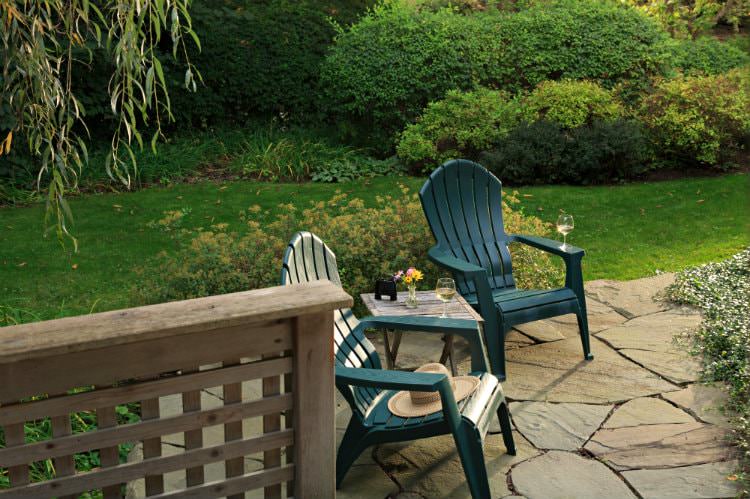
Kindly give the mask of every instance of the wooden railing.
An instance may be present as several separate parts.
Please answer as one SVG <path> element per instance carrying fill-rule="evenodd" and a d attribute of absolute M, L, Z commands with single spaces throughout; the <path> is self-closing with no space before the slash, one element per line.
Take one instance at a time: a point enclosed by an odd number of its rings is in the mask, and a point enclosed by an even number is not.
<path fill-rule="evenodd" d="M 334 476 L 333 309 L 351 306 L 351 297 L 326 280 L 302 285 L 273 288 L 8 327 L 0 329 L 0 422 L 6 446 L 0 449 L 0 470 L 8 473 L 10 488 L 0 489 L 0 498 L 78 497 L 80 492 L 98 490 L 105 499 L 122 496 L 127 485 L 144 478 L 146 496 L 180 498 L 244 497 L 245 491 L 264 487 L 265 497 L 335 498 Z M 71 415 L 92 410 L 96 419 L 96 430 L 72 433 Z M 51 438 L 34 442 L 24 436 L 24 425 L 50 421 Z M 53 463 L 54 475 L 43 481 L 30 480 L 30 464 L 49 460 Z M 75 454 L 98 452 L 101 466 L 89 471 L 76 470 Z M 139 443 L 143 458 L 120 462 L 119 445 Z M 139 422 L 118 422 L 116 407 L 126 404 L 140 411 Z M 183 438 L 179 451 L 161 454 L 165 435 Z M 183 473 L 180 490 L 165 490 L 165 473 Z M 169 397 L 181 399 L 178 413 L 160 414 L 161 403 Z M 223 427 L 223 439 L 203 442 L 209 427 Z M 247 470 L 246 456 L 261 456 L 259 469 Z M 223 463 L 224 472 L 216 479 L 204 471 Z M 209 392 L 219 402 L 208 408 L 201 402 Z M 259 385 L 252 400 L 246 395 L 251 382 Z M 250 418 L 262 418 L 262 426 L 249 424 Z"/>

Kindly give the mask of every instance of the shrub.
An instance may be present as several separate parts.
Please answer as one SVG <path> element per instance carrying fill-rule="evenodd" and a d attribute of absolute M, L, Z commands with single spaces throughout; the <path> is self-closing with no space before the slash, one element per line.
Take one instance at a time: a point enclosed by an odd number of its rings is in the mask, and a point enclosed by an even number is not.
<path fill-rule="evenodd" d="M 561 80 L 563 81 L 549 81 L 539 84 L 522 102 L 522 113 L 528 122 L 544 120 L 556 123 L 567 129 L 572 129 L 591 123 L 595 120 L 610 121 L 624 116 L 624 111 L 620 103 L 616 100 L 611 91 L 605 89 L 593 82 L 585 81 Z"/>
<path fill-rule="evenodd" d="M 509 99 L 505 92 L 482 88 L 471 92 L 449 91 L 444 100 L 430 103 L 415 124 L 409 125 L 401 135 L 396 151 L 401 159 L 413 165 L 431 167 L 452 158 L 461 157 L 472 158 L 508 133 L 519 121 L 519 109 L 517 103 Z"/>
<path fill-rule="evenodd" d="M 173 85 L 172 98 L 177 121 L 199 123 L 224 122 L 228 119 L 241 120 L 250 115 L 280 113 L 297 118 L 308 115 L 315 111 L 318 86 L 319 65 L 334 35 L 334 30 L 320 6 L 308 1 L 275 0 L 261 3 L 225 0 L 219 5 L 207 0 L 198 0 L 192 7 L 193 26 L 201 41 L 202 51 L 190 55 L 201 73 L 205 86 L 195 93 L 186 92 L 183 84 L 184 72 L 172 70 L 168 75 Z"/>
<path fill-rule="evenodd" d="M 750 56 L 743 50 L 731 44 L 719 40 L 713 37 L 708 36 L 696 39 L 676 40 L 670 40 L 669 44 L 671 56 L 671 66 L 687 75 L 696 75 L 705 74 L 709 75 L 720 74 L 741 66 L 750 64 Z"/>
<path fill-rule="evenodd" d="M 671 300 L 699 307 L 703 312 L 703 321 L 699 330 L 689 336 L 695 354 L 702 354 L 705 380 L 726 382 L 730 388 L 730 400 L 727 409 L 735 412 L 736 416 L 733 420 L 735 431 L 734 436 L 740 449 L 743 489 L 739 496 L 750 494 L 750 316 L 747 312 L 747 305 L 750 294 L 750 247 L 727 260 L 689 269 L 677 275 L 675 282 L 667 291 L 667 295 Z"/>
<path fill-rule="evenodd" d="M 341 127 L 343 134 L 361 143 L 372 145 L 382 152 L 390 150 L 393 145 L 393 134 L 416 117 L 428 102 L 442 98 L 449 89 L 470 89 L 477 83 L 488 80 L 490 53 L 474 27 L 481 18 L 474 16 L 461 16 L 448 10 L 420 11 L 398 2 L 390 2 L 376 8 L 348 30 L 339 34 L 321 69 L 321 83 L 328 101 L 328 108 Z"/>
<path fill-rule="evenodd" d="M 177 254 L 162 254 L 158 260 L 159 270 L 144 276 L 144 283 L 134 290 L 134 299 L 139 303 L 153 303 L 277 285 L 283 253 L 293 233 L 298 230 L 309 230 L 319 235 L 336 253 L 343 286 L 352 296 L 371 291 L 374 279 L 391 274 L 397 269 L 413 265 L 425 271 L 424 286 L 430 287 L 442 273 L 429 263 L 426 254 L 433 241 L 416 195 L 404 190 L 400 195 L 379 199 L 376 206 L 367 207 L 361 199 L 350 199 L 344 194 L 338 194 L 327 201 L 314 203 L 301 210 L 290 204 L 283 206 L 282 215 L 262 213 L 258 207 L 247 210 L 241 217 L 247 222 L 244 234 L 230 234 L 224 226 L 215 226 L 197 233 L 180 229 L 174 230 L 182 244 Z M 546 254 L 524 247 L 514 247 L 515 269 L 519 287 L 559 285 L 561 274 Z M 506 229 L 513 233 L 546 234 L 549 228 L 537 218 L 524 216 L 506 203 L 504 207 Z M 183 212 L 173 212 L 154 225 L 166 230 L 180 224 L 180 219 L 191 214 Z M 506 195 L 506 202 L 513 204 L 518 200 Z"/>
<path fill-rule="evenodd" d="M 634 9 L 607 2 L 564 0 L 537 5 L 513 14 L 498 13 L 495 9 L 466 16 L 444 9 L 436 12 L 420 11 L 395 0 L 377 8 L 349 29 L 339 34 L 322 67 L 321 81 L 328 103 L 327 107 L 336 122 L 348 124 L 344 132 L 387 151 L 393 144 L 394 133 L 416 118 L 428 102 L 443 98 L 449 89 L 469 90 L 479 85 L 502 89 L 512 93 L 531 88 L 548 79 L 589 79 L 609 88 L 626 79 L 633 86 L 642 88 L 652 76 L 661 74 L 666 61 L 665 34 L 652 20 Z"/>
<path fill-rule="evenodd" d="M 645 98 L 640 109 L 641 119 L 649 128 L 661 155 L 712 165 L 721 165 L 732 157 L 750 132 L 750 78 L 746 68 L 739 68 L 723 75 L 684 77 L 663 81 L 658 85 L 653 93 Z"/>
<path fill-rule="evenodd" d="M 569 79 L 586 79 L 594 81 L 608 88 L 626 80 L 636 87 L 644 86 L 650 77 L 662 73 L 666 58 L 664 42 L 668 37 L 656 23 L 635 9 L 610 1 L 557 0 L 549 2 L 539 2 L 529 8 L 514 14 L 501 16 L 495 24 L 495 49 L 502 51 L 502 63 L 494 75 L 500 87 L 512 91 L 529 89 L 546 80 Z"/>
<path fill-rule="evenodd" d="M 568 130 L 556 123 L 542 120 L 529 124 L 522 124 L 497 143 L 493 149 L 480 155 L 480 162 L 505 182 L 517 184 L 552 183 L 559 182 L 581 184 L 612 182 L 629 178 L 645 171 L 645 162 L 648 157 L 647 142 L 636 122 L 623 120 L 607 121 L 595 120 L 589 125 Z"/>

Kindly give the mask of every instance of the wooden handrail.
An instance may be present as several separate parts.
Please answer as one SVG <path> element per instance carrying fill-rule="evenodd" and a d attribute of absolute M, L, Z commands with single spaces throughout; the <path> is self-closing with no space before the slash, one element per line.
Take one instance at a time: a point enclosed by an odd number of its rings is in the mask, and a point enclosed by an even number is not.
<path fill-rule="evenodd" d="M 335 459 L 333 344 L 333 310 L 352 306 L 352 299 L 339 287 L 325 280 L 298 285 L 277 287 L 0 328 L 0 429 L 4 430 L 6 449 L 0 448 L 0 470 L 7 469 L 11 489 L 0 489 L 0 497 L 73 497 L 93 486 L 101 489 L 104 499 L 121 497 L 123 483 L 145 477 L 145 494 L 150 497 L 242 497 L 242 491 L 263 486 L 266 499 L 280 499 L 284 483 L 287 495 L 312 499 L 335 497 L 334 463 Z M 94 410 L 99 428 L 82 433 L 71 433 L 70 414 L 84 410 Z M 34 443 L 25 436 L 24 424 L 47 418 L 51 419 L 52 439 Z M 76 469 L 72 454 L 100 449 L 102 468 L 82 472 Z M 45 481 L 30 484 L 29 464 L 52 458 L 56 475 Z M 118 460 L 118 444 L 141 441 L 144 461 L 124 464 Z M 185 454 L 162 456 L 163 435 L 184 434 Z M 139 402 L 141 422 L 118 424 L 115 407 Z M 165 490 L 164 472 L 186 469 L 186 489 Z M 205 465 L 223 460 L 226 478 L 211 482 L 204 475 Z M 246 470 L 244 454 L 261 451 L 264 456 L 263 470 Z M 175 395 L 183 402 L 179 413 L 162 414 L 162 401 Z M 224 441 L 204 440 L 203 428 L 224 425 Z M 252 436 L 242 422 L 246 419 L 263 416 L 263 432 Z M 202 392 L 209 389 L 223 393 L 219 405 L 202 406 Z M 249 386 L 263 387 L 260 394 Z"/>

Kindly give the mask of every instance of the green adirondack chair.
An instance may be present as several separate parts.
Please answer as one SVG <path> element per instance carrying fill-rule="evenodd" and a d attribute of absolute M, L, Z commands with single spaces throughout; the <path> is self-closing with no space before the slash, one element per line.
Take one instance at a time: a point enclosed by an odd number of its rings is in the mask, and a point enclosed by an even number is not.
<path fill-rule="evenodd" d="M 438 265 L 451 271 L 462 296 L 477 309 L 485 321 L 485 337 L 493 373 L 503 381 L 506 377 L 504 340 L 507 333 L 515 325 L 571 313 L 576 314 L 585 359 L 591 360 L 588 326 L 581 263 L 585 250 L 568 245 L 564 250 L 559 242 L 540 237 L 508 234 L 504 231 L 501 198 L 501 182 L 481 165 L 467 160 L 460 159 L 448 161 L 434 171 L 419 192 L 423 209 L 437 244 L 428 251 L 429 258 Z M 508 245 L 511 241 L 521 243 L 561 257 L 566 265 L 565 286 L 557 289 L 537 290 L 521 290 L 516 288 Z"/>
<path fill-rule="evenodd" d="M 498 416 L 507 453 L 514 455 L 515 451 L 507 405 L 498 379 L 487 371 L 486 352 L 475 321 L 459 319 L 441 319 L 436 317 L 382 316 L 357 319 L 349 308 L 335 311 L 334 338 L 336 386 L 351 407 L 352 415 L 338 450 L 336 468 L 338 489 L 352 464 L 365 449 L 376 444 L 405 441 L 445 434 L 453 435 L 473 499 L 490 499 L 490 493 L 483 453 L 483 442 L 494 414 Z M 384 370 L 373 344 L 364 336 L 365 329 L 386 329 L 458 335 L 467 339 L 471 349 L 472 375 L 480 377 L 480 385 L 471 396 L 456 403 L 447 377 L 439 374 Z M 286 285 L 325 279 L 341 285 L 335 255 L 321 239 L 309 232 L 299 232 L 293 236 L 284 256 L 281 283 Z M 390 413 L 387 401 L 399 390 L 439 392 L 442 402 L 442 411 L 415 418 L 402 418 Z"/>

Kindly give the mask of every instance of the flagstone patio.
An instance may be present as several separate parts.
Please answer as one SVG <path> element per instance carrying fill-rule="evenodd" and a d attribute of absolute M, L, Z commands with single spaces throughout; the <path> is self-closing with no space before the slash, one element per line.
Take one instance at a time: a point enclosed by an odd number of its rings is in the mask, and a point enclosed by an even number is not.
<path fill-rule="evenodd" d="M 509 337 L 508 378 L 503 384 L 510 406 L 518 451 L 516 456 L 507 456 L 500 435 L 488 434 L 485 453 L 493 498 L 559 499 L 618 498 L 666 499 L 733 498 L 738 491 L 728 477 L 737 467 L 734 451 L 728 442 L 728 419 L 719 409 L 726 397 L 721 387 L 698 385 L 699 365 L 673 338 L 700 325 L 700 313 L 659 300 L 659 293 L 673 281 L 670 273 L 629 282 L 593 281 L 586 285 L 595 361 L 584 362 L 574 315 L 519 326 Z M 342 484 L 338 498 L 385 498 L 404 499 L 471 498 L 450 436 L 379 446 L 363 455 Z M 414 366 L 436 359 L 443 344 L 432 335 L 405 334 L 398 366 Z M 337 425 L 340 436 L 348 418 L 348 406 L 340 400 Z M 468 350 L 459 347 L 459 373 L 468 371 Z"/>
<path fill-rule="evenodd" d="M 734 451 L 728 443 L 728 419 L 719 409 L 726 397 L 721 387 L 698 385 L 699 364 L 672 339 L 700 325 L 700 315 L 694 310 L 659 301 L 658 295 L 674 278 L 667 274 L 629 282 L 593 281 L 586 285 L 594 361 L 584 362 L 574 315 L 527 324 L 511 332 L 507 340 L 508 380 L 502 383 L 512 411 L 517 456 L 506 455 L 500 434 L 487 435 L 485 455 L 493 498 L 540 499 L 715 499 L 735 497 L 737 490 L 728 477 L 737 467 Z M 365 452 L 350 470 L 337 495 L 338 499 L 466 499 L 471 498 L 451 436 L 374 447 Z M 437 335 L 406 333 L 398 357 L 399 367 L 415 366 L 438 359 L 444 345 Z M 350 414 L 347 403 L 339 396 L 336 423 L 338 438 L 342 436 Z M 181 453 L 184 443 L 182 433 L 164 438 L 163 454 Z M 161 415 L 178 414 L 182 409 L 180 396 L 161 398 Z M 469 353 L 465 343 L 456 340 L 459 373 L 468 372 Z M 221 388 L 202 391 L 203 408 L 221 405 Z M 185 473 L 165 474 L 166 490 L 184 487 Z M 204 429 L 204 443 L 224 441 L 222 426 Z M 261 384 L 244 383 L 244 399 L 260 397 Z M 223 478 L 223 467 L 219 465 L 205 468 L 207 480 Z M 129 484 L 128 497 L 143 497 L 143 480 Z M 246 457 L 246 471 L 262 468 L 262 455 Z M 262 422 L 258 418 L 244 422 L 248 431 L 260 432 Z M 371 337 L 382 353 L 382 335 Z M 262 489 L 247 496 L 262 498 Z M 139 460 L 139 447 L 130 456 Z"/>

